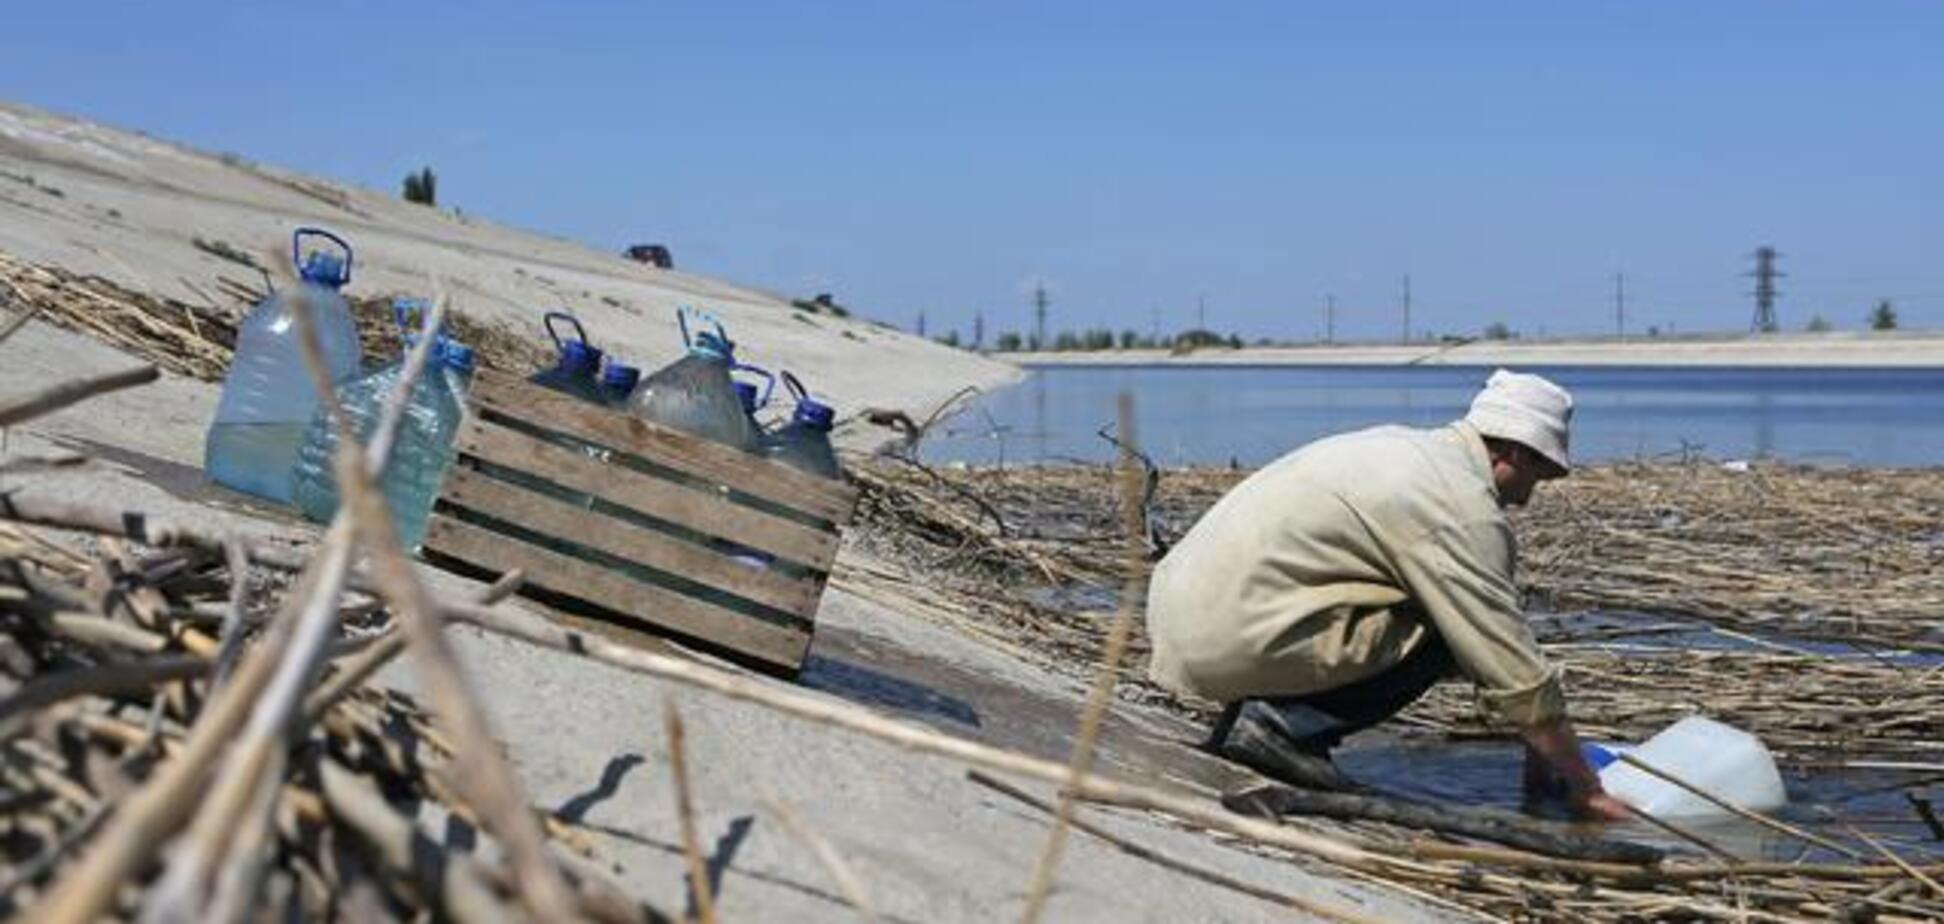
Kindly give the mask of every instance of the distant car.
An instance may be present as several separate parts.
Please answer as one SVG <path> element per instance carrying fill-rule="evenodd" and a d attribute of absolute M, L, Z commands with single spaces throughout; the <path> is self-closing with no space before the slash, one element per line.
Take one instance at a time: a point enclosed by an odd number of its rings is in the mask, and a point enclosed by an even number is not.
<path fill-rule="evenodd" d="M 657 244 L 642 244 L 629 247 L 624 253 L 627 258 L 663 269 L 673 269 L 672 255 L 666 246 Z"/>

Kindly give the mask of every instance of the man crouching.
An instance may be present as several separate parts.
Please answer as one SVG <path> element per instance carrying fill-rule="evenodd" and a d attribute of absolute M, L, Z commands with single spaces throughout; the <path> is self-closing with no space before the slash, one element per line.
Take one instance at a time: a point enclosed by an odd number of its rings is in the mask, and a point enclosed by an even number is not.
<path fill-rule="evenodd" d="M 1604 793 L 1569 722 L 1558 670 L 1548 663 L 1522 613 L 1514 583 L 1515 541 L 1502 508 L 1525 504 L 1537 482 L 1567 475 L 1571 396 L 1543 377 L 1500 370 L 1492 375 L 1462 420 L 1434 430 L 1387 426 L 1327 438 L 1300 448 L 1255 473 L 1223 496 L 1167 555 L 1151 577 L 1147 621 L 1153 652 L 1150 675 L 1164 687 L 1226 704 L 1208 742 L 1214 752 L 1282 781 L 1314 789 L 1344 785 L 1328 755 L 1344 737 L 1395 715 L 1454 669 L 1475 683 L 1486 708 L 1519 727 L 1527 748 L 1527 789 L 1560 784 L 1576 812 L 1594 818 L 1625 818 L 1625 806 Z"/>

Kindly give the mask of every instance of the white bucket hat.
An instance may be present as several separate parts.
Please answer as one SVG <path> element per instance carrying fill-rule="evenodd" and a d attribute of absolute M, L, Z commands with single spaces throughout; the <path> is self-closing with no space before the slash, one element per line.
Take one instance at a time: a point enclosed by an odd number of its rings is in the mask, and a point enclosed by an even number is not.
<path fill-rule="evenodd" d="M 1531 449 L 1556 465 L 1563 476 L 1569 469 L 1568 438 L 1573 399 L 1565 389 L 1540 376 L 1498 369 L 1488 379 L 1484 387 L 1475 397 L 1464 419 L 1485 436 L 1517 442 Z"/>

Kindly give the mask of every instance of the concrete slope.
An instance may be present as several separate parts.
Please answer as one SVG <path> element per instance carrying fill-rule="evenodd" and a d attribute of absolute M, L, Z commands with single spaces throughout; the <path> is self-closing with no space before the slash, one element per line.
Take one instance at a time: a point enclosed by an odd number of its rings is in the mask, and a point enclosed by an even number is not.
<path fill-rule="evenodd" d="M 351 293 L 430 295 L 435 277 L 445 285 L 458 309 L 541 337 L 540 312 L 564 307 L 584 320 L 597 345 L 650 370 L 676 358 L 682 349 L 672 315 L 677 305 L 690 304 L 719 314 L 747 363 L 792 370 L 846 413 L 871 404 L 925 413 L 962 386 L 996 387 L 1019 377 L 1013 366 L 862 321 L 796 312 L 781 295 L 695 274 L 660 270 L 575 243 L 400 200 L 390 195 L 158 141 L 145 136 L 0 102 L 0 250 L 189 301 L 205 300 L 219 275 L 258 283 L 256 272 L 197 247 L 196 241 L 242 250 L 263 264 L 287 263 L 290 234 L 297 226 L 322 225 L 349 239 L 357 251 Z"/>

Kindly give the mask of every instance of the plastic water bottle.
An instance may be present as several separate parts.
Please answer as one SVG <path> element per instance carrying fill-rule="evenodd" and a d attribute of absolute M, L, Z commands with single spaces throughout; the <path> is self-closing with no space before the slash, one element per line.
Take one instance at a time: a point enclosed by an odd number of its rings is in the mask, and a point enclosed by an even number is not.
<path fill-rule="evenodd" d="M 764 438 L 764 453 L 770 458 L 807 472 L 834 479 L 841 477 L 841 467 L 829 437 L 835 417 L 833 408 L 812 398 L 797 377 L 787 371 L 781 374 L 785 383 L 797 399 L 790 422 Z"/>
<path fill-rule="evenodd" d="M 291 502 L 293 463 L 319 402 L 305 367 L 299 329 L 294 313 L 300 301 L 307 303 L 325 362 L 334 383 L 357 376 L 360 366 L 359 339 L 349 307 L 339 290 L 351 279 L 352 249 L 343 239 L 318 228 L 299 228 L 292 236 L 292 259 L 301 280 L 294 288 L 272 294 L 252 309 L 242 324 L 234 356 L 205 445 L 205 469 L 216 483 L 282 504 Z M 321 248 L 301 255 L 306 238 L 319 238 L 336 244 L 342 255 Z"/>
<path fill-rule="evenodd" d="M 476 364 L 475 351 L 467 345 L 448 339 L 442 343 L 440 371 L 446 381 L 448 388 L 464 409 L 464 396 L 469 393 Z"/>
<path fill-rule="evenodd" d="M 1620 751 L 1733 805 L 1756 812 L 1777 809 L 1787 803 L 1786 791 L 1771 754 L 1757 737 L 1711 719 L 1697 716 L 1684 718 L 1633 749 L 1596 745 L 1590 755 L 1606 791 L 1625 803 L 1656 817 L 1724 816 L 1729 813 L 1691 792 L 1609 755 Z"/>
<path fill-rule="evenodd" d="M 470 366 L 470 356 L 455 357 L 450 341 L 441 334 L 433 345 L 428 367 L 413 384 L 393 447 L 377 484 L 389 508 L 400 544 L 410 550 L 417 549 L 446 468 L 454 457 L 453 441 L 462 415 L 461 396 L 453 393 L 449 373 L 462 363 Z M 340 499 L 333 466 L 339 438 L 328 414 L 321 408 L 313 419 L 299 452 L 293 476 L 295 501 L 304 514 L 313 521 L 326 522 L 336 513 Z M 368 440 L 382 414 L 383 403 L 401 378 L 404 363 L 402 359 L 339 386 L 336 395 L 360 441 Z"/>
<path fill-rule="evenodd" d="M 584 328 L 573 315 L 563 312 L 548 312 L 542 321 L 557 350 L 556 365 L 529 378 L 529 382 L 596 403 L 605 403 L 606 396 L 598 377 L 603 352 L 589 343 Z M 571 323 L 576 339 L 563 340 L 556 326 L 556 322 Z"/>
<path fill-rule="evenodd" d="M 685 306 L 676 312 L 688 354 L 645 378 L 630 403 L 634 413 L 644 419 L 709 440 L 747 450 L 757 449 L 757 431 L 735 393 L 730 374 L 734 361 L 734 347 L 717 319 Z M 691 315 L 714 325 L 715 330 L 690 333 L 687 319 Z"/>

